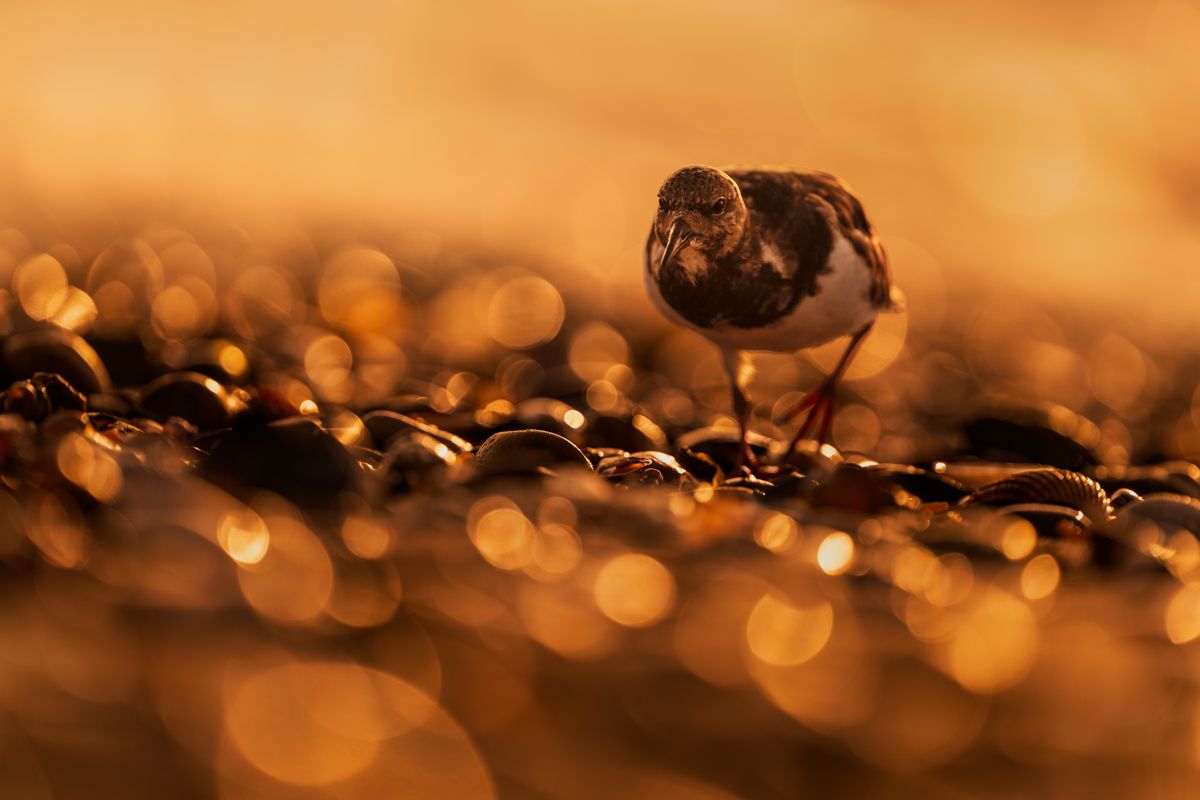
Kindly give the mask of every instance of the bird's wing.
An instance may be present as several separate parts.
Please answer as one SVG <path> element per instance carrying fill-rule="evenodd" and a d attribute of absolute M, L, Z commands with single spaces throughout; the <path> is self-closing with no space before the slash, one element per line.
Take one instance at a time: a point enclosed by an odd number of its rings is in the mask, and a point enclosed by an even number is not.
<path fill-rule="evenodd" d="M 756 169 L 726 171 L 738 184 L 748 205 L 768 226 L 789 236 L 795 245 L 797 260 L 794 278 L 801 294 L 811 293 L 820 270 L 824 268 L 830 242 L 823 242 L 828 236 L 821 228 L 836 229 L 851 245 L 868 266 L 872 275 L 870 299 L 875 308 L 887 308 L 890 304 L 891 279 L 886 254 L 859 201 L 838 178 L 824 172 Z M 816 257 L 810 263 L 806 256 Z"/>
<path fill-rule="evenodd" d="M 868 265 L 872 278 L 870 297 L 872 304 L 880 309 L 892 305 L 890 270 L 885 250 L 874 228 L 866 216 L 861 204 L 847 186 L 834 176 L 823 172 L 796 173 L 806 192 L 806 197 L 811 201 L 826 204 L 833 212 L 839 231 Z"/>

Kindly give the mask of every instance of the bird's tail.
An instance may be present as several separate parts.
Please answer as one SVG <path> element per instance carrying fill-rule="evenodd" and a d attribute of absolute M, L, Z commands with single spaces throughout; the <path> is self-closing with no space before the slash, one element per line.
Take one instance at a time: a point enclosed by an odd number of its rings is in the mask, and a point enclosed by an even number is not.
<path fill-rule="evenodd" d="M 889 293 L 887 302 L 880 310 L 887 313 L 901 313 L 907 310 L 907 301 L 904 293 L 898 286 L 892 285 L 889 288 Z"/>

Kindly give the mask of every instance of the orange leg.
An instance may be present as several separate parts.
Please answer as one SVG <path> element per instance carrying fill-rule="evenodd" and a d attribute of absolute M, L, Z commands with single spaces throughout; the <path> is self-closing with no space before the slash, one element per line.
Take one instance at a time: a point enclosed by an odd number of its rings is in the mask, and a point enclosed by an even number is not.
<path fill-rule="evenodd" d="M 803 423 L 792 439 L 783 455 L 781 464 L 787 463 L 800 441 L 810 434 L 815 427 L 818 431 L 818 445 L 826 443 L 830 437 L 834 413 L 836 388 L 857 351 L 873 324 L 872 322 L 854 334 L 835 368 L 817 388 L 807 394 L 794 406 L 778 418 L 779 424 L 790 421 L 804 412 L 808 412 Z"/>

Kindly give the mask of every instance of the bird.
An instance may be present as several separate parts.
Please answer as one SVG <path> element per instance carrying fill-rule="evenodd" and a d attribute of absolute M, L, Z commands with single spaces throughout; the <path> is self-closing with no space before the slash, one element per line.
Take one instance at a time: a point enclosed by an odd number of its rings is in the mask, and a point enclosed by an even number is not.
<path fill-rule="evenodd" d="M 726 168 L 696 165 L 678 169 L 660 185 L 656 215 L 645 246 L 645 285 L 652 302 L 668 319 L 705 337 L 719 348 L 731 388 L 732 407 L 740 428 L 738 464 L 757 465 L 748 443 L 751 405 L 745 386 L 753 375 L 752 352 L 795 352 L 850 335 L 848 345 L 829 376 L 777 419 L 781 425 L 806 412 L 807 416 L 781 456 L 778 467 L 788 462 L 802 439 L 816 429 L 819 446 L 830 439 L 836 388 L 881 311 L 898 310 L 904 301 L 893 286 L 886 253 L 858 198 L 833 174 L 818 171 L 760 168 Z"/>

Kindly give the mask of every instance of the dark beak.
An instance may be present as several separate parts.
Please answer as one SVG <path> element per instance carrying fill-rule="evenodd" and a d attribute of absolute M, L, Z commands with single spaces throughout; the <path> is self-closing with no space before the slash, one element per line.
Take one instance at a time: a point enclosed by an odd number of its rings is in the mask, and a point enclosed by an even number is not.
<path fill-rule="evenodd" d="M 678 252 L 689 243 L 693 235 L 682 219 L 677 219 L 671 225 L 668 234 L 663 255 L 658 266 L 660 272 L 674 257 Z"/>

